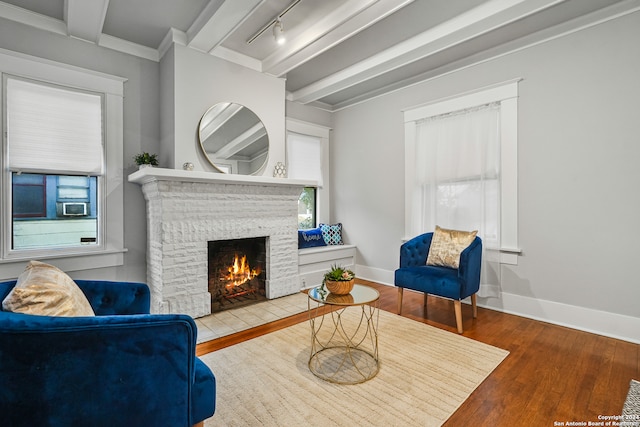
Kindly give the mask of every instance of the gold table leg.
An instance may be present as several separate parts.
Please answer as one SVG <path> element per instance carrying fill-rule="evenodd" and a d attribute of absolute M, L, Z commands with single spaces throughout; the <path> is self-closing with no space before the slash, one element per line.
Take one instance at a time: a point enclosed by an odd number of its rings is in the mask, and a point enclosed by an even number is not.
<path fill-rule="evenodd" d="M 313 311 L 311 305 L 311 298 L 308 302 L 311 330 L 311 352 L 308 364 L 311 372 L 318 377 L 327 381 L 340 384 L 356 384 L 364 382 L 374 377 L 378 373 L 380 366 L 378 351 L 378 336 L 379 300 L 372 304 L 342 307 L 327 313 L 320 313 L 323 304 L 318 303 Z M 359 321 L 354 322 L 344 318 L 347 310 L 356 310 L 360 309 Z"/>

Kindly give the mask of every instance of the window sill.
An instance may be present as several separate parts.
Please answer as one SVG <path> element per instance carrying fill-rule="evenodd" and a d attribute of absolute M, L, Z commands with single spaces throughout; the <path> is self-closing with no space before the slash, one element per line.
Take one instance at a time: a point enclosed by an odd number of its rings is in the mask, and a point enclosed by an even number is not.
<path fill-rule="evenodd" d="M 122 249 L 113 249 L 96 252 L 74 253 L 61 255 L 57 254 L 45 255 L 36 257 L 16 257 L 0 260 L 0 280 L 8 280 L 17 278 L 23 272 L 27 262 L 34 259 L 51 264 L 66 272 L 77 271 L 101 268 L 120 266 L 124 264 L 124 254 L 128 250 L 124 248 Z"/>

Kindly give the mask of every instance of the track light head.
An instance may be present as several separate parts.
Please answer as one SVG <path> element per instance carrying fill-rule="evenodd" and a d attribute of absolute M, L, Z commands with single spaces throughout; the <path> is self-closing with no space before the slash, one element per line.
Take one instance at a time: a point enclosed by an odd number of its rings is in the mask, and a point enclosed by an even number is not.
<path fill-rule="evenodd" d="M 278 18 L 274 24 L 273 27 L 273 34 L 277 44 L 281 45 L 285 43 L 286 39 L 284 34 L 284 30 L 282 24 L 282 23 L 279 18 Z"/>

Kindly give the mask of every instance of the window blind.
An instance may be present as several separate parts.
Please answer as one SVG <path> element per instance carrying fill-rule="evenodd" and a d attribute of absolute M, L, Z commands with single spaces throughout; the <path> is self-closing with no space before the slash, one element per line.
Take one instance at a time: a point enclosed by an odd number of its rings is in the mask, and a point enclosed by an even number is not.
<path fill-rule="evenodd" d="M 13 78 L 6 79 L 8 167 L 13 171 L 34 172 L 61 174 L 73 174 L 102 175 L 104 170 L 102 97 L 99 95 L 66 89 Z"/>
<path fill-rule="evenodd" d="M 321 187 L 323 182 L 321 163 L 322 154 L 321 145 L 321 139 L 314 136 L 300 134 L 292 132 L 288 132 L 287 137 L 287 159 L 288 177 L 293 179 L 310 180 L 318 181 L 318 186 Z"/>

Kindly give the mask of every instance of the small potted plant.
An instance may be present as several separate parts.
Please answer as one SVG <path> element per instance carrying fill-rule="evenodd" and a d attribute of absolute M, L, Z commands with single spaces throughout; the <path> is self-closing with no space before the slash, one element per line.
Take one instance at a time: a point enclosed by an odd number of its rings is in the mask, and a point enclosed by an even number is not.
<path fill-rule="evenodd" d="M 324 274 L 323 285 L 328 289 L 330 293 L 337 295 L 346 295 L 350 293 L 355 283 L 355 275 L 353 271 L 334 264 L 329 271 Z"/>
<path fill-rule="evenodd" d="M 145 167 L 158 166 L 157 154 L 152 154 L 144 152 L 134 156 L 134 162 L 138 165 L 140 169 Z"/>

